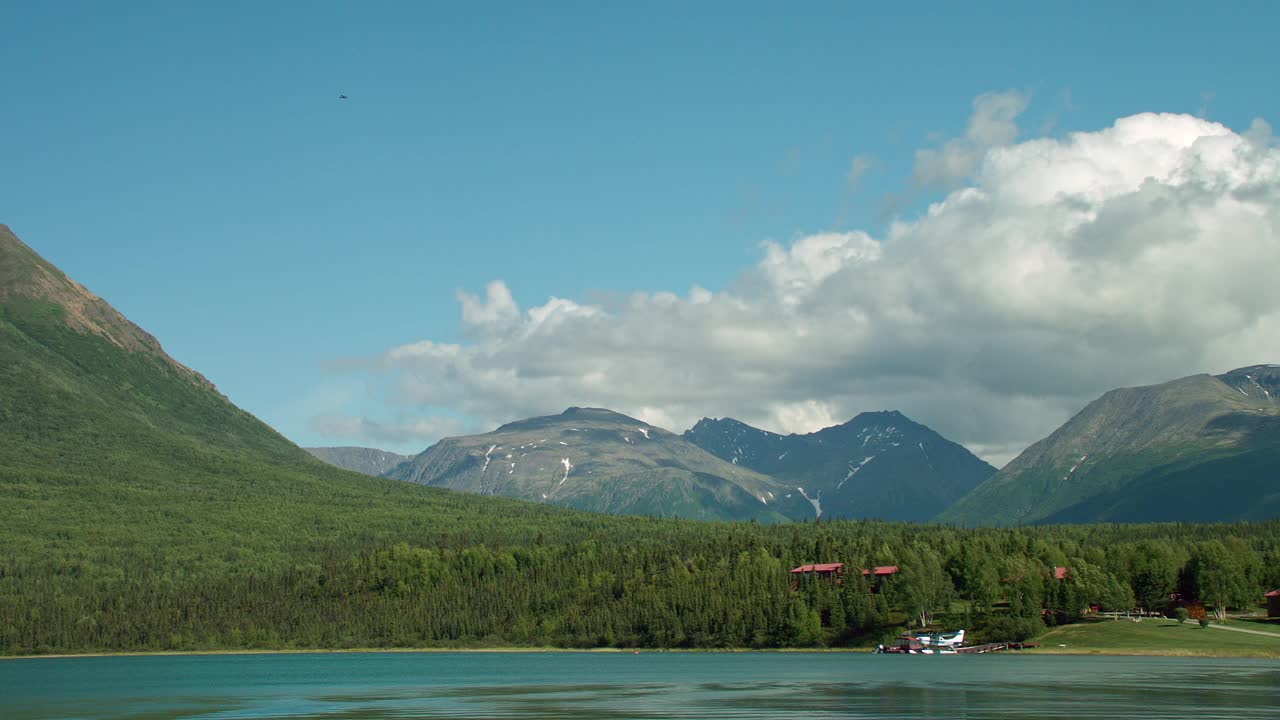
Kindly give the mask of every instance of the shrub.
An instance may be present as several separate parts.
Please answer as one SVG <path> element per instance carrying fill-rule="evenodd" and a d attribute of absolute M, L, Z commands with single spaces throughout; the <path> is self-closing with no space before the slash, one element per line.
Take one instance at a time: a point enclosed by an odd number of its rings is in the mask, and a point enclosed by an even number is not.
<path fill-rule="evenodd" d="M 1210 624 L 1210 620 L 1206 616 L 1199 619 L 1199 624 L 1202 629 L 1208 628 Z"/>
<path fill-rule="evenodd" d="M 1183 624 L 1188 619 L 1189 615 L 1188 610 L 1183 607 L 1179 607 L 1175 609 L 1174 615 L 1179 624 Z"/>
<path fill-rule="evenodd" d="M 1037 618 L 1008 616 L 990 618 L 981 630 L 981 635 L 986 642 L 1021 642 L 1031 638 L 1043 631 L 1045 626 L 1043 622 Z"/>

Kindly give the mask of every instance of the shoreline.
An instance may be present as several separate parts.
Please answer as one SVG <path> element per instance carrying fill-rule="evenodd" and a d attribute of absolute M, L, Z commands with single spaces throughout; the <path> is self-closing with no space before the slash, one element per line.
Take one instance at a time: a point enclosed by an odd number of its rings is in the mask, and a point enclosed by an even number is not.
<path fill-rule="evenodd" d="M 492 653 L 521 654 L 566 653 L 589 654 L 595 653 L 638 654 L 664 653 L 668 654 L 731 653 L 872 653 L 870 648 L 615 648 L 609 647 L 589 648 L 525 647 L 507 647 L 439 648 L 331 648 L 275 649 L 198 650 L 188 651 L 110 651 L 74 653 L 14 655 L 0 655 L 0 661 L 8 660 L 119 657 L 158 657 L 181 656 L 355 654 L 385 653 L 390 654 L 417 653 Z"/>
<path fill-rule="evenodd" d="M 337 648 L 168 651 L 134 651 L 12 655 L 0 655 L 0 662 L 45 659 L 149 657 L 348 654 L 463 653 L 478 653 L 533 654 L 548 653 L 687 654 L 706 653 L 802 653 L 873 654 L 873 648 L 702 648 L 696 649 L 664 648 L 567 648 L 545 647 L 497 647 L 493 648 Z M 1185 649 L 1091 648 L 1042 647 L 1032 649 L 1001 651 L 987 654 L 1045 656 L 1184 657 L 1234 659 L 1280 659 L 1280 649 L 1274 652 L 1258 651 L 1220 652 Z"/>
<path fill-rule="evenodd" d="M 1216 658 L 1221 659 L 1280 659 L 1280 651 L 1249 651 L 1227 652 L 1207 651 L 1192 649 L 1156 649 L 1144 650 L 1129 648 L 1041 648 L 1011 652 L 1039 655 L 1084 656 L 1156 657 Z"/>

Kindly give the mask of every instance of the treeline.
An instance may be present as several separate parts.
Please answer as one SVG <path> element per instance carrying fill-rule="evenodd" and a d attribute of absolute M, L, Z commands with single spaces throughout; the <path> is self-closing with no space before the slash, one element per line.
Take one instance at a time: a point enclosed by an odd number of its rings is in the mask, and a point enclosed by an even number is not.
<path fill-rule="evenodd" d="M 355 551 L 325 548 L 308 561 L 282 568 L 193 574 L 145 561 L 109 570 L 0 559 L 0 653 L 15 654 L 104 650 L 176 650 L 278 648 L 534 646 L 691 648 L 848 646 L 878 643 L 905 625 L 964 625 L 993 640 L 1026 637 L 1051 622 L 1079 617 L 1093 603 L 1105 609 L 1164 608 L 1171 592 L 1200 598 L 1210 607 L 1248 609 L 1261 603 L 1264 591 L 1280 586 L 1280 523 L 1217 525 L 1123 525 L 980 529 L 858 522 L 793 525 L 718 524 L 570 515 L 537 525 L 507 526 L 490 545 L 465 530 L 411 533 L 400 542 Z M 839 583 L 788 573 L 797 564 L 842 561 L 850 570 Z M 902 569 L 874 591 L 857 568 L 896 564 Z M 1069 568 L 1064 579 L 1054 578 L 1053 567 Z M 574 521 L 596 522 L 586 533 Z"/>

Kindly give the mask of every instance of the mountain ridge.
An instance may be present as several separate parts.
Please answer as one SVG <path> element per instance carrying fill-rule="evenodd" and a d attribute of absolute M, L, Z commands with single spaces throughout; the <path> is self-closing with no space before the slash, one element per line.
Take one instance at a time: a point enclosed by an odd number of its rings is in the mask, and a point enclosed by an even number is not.
<path fill-rule="evenodd" d="M 996 470 L 964 448 L 895 410 L 863 412 L 846 422 L 811 433 L 783 435 L 762 430 L 732 418 L 699 420 L 684 436 L 692 442 L 727 461 L 746 466 L 797 487 L 823 517 L 870 518 L 926 522 Z"/>
<path fill-rule="evenodd" d="M 1124 521 L 1132 516 L 1158 520 L 1231 519 L 1280 512 L 1280 500 L 1268 499 L 1269 482 L 1244 469 L 1280 456 L 1280 366 L 1254 364 L 1219 375 L 1197 374 L 1158 384 L 1110 390 L 1092 402 L 1047 437 L 1035 443 L 988 480 L 939 516 L 941 521 L 971 523 L 982 519 L 1003 524 L 1038 522 Z M 1239 503 L 1229 513 L 1220 502 L 1212 513 L 1201 499 L 1209 467 L 1232 468 L 1232 477 L 1264 494 L 1261 504 L 1254 500 Z M 1192 496 L 1179 503 L 1175 490 Z M 1147 498 L 1145 508 L 1135 493 Z"/>
<path fill-rule="evenodd" d="M 353 446 L 337 446 L 335 447 L 303 447 L 306 452 L 322 461 L 340 468 L 373 476 L 380 476 L 392 469 L 400 463 L 409 460 L 411 456 L 373 448 Z"/>
<path fill-rule="evenodd" d="M 122 349 L 150 353 L 201 386 L 217 392 L 216 386 L 201 374 L 179 362 L 166 353 L 156 338 L 129 320 L 108 303 L 47 261 L 26 244 L 6 225 L 0 223 L 0 303 L 14 304 L 23 300 L 47 303 L 46 307 L 33 309 L 59 314 L 69 328 L 95 334 Z"/>
<path fill-rule="evenodd" d="M 473 524 L 477 531 L 500 532 L 504 518 L 546 516 L 555 510 L 495 499 L 475 499 L 342 470 L 315 459 L 265 423 L 230 402 L 199 374 L 166 356 L 159 343 L 95 295 L 61 273 L 5 228 L 0 234 L 0 547 L 3 560 L 38 565 L 54 577 L 113 578 L 159 571 L 185 576 L 278 569 L 316 558 L 328 550 L 360 548 L 400 538 L 442 518 Z M 59 303 L 64 301 L 95 308 L 87 326 Z"/>
<path fill-rule="evenodd" d="M 562 413 L 507 422 L 489 433 L 445 438 L 383 476 L 480 494 L 501 495 L 607 513 L 671 515 L 699 519 L 755 519 L 774 521 L 811 516 L 805 504 L 787 487 L 772 478 L 724 462 L 669 431 L 608 409 L 571 407 Z"/>

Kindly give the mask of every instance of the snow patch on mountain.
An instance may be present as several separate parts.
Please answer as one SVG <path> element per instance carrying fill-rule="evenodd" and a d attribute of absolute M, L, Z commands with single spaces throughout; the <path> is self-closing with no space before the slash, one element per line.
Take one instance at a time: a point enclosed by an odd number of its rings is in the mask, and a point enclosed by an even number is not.
<path fill-rule="evenodd" d="M 796 489 L 814 508 L 817 519 L 822 516 L 821 499 L 821 490 L 817 491 L 816 496 L 811 498 L 805 491 L 804 488 L 796 486 Z"/>
<path fill-rule="evenodd" d="M 849 470 L 846 476 L 837 484 L 836 489 L 838 490 L 864 466 L 877 456 L 873 455 L 865 458 L 861 461 L 856 466 L 851 462 L 848 463 Z"/>

